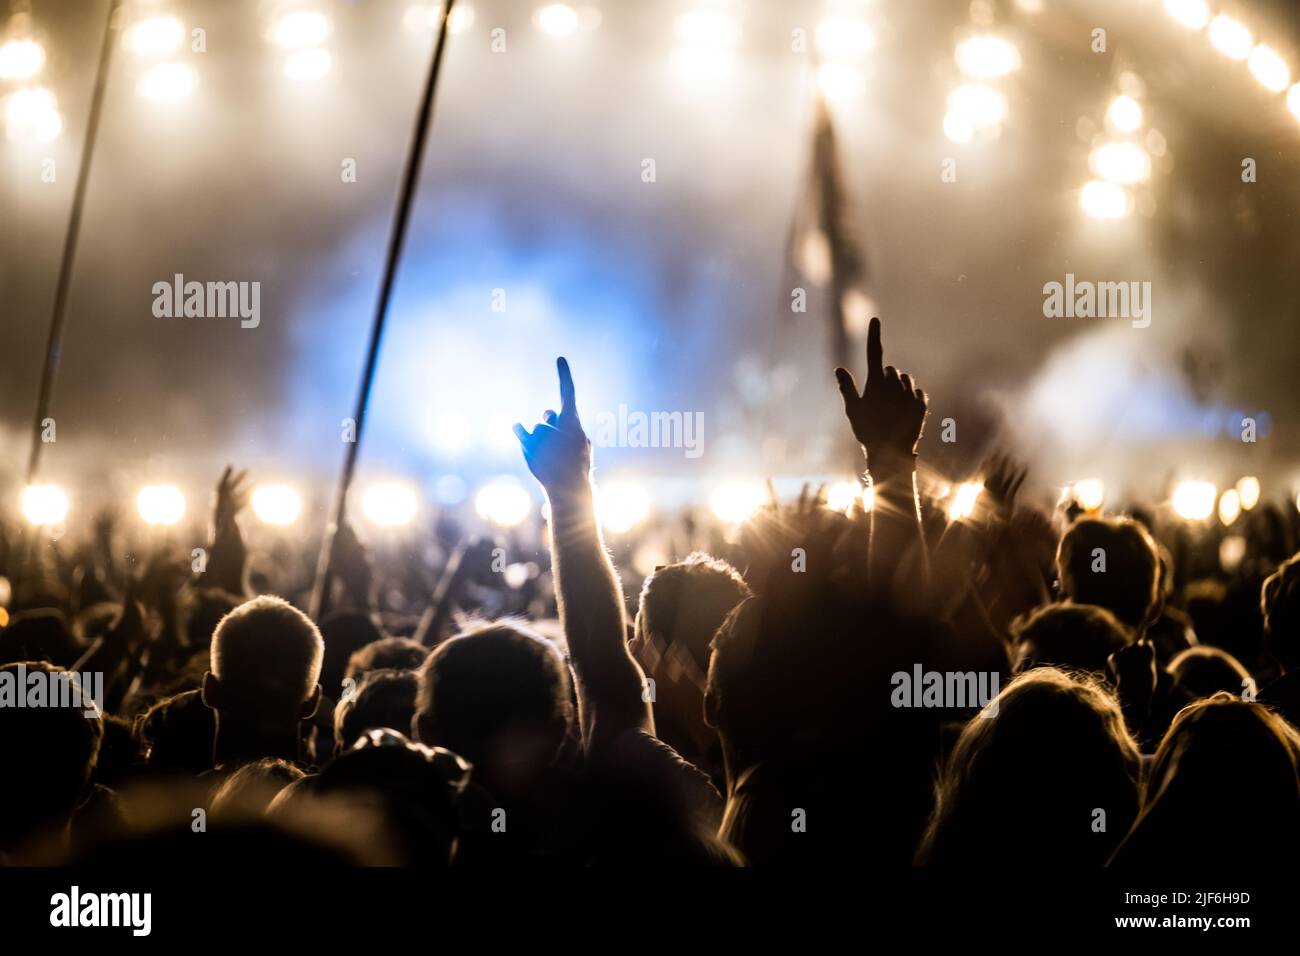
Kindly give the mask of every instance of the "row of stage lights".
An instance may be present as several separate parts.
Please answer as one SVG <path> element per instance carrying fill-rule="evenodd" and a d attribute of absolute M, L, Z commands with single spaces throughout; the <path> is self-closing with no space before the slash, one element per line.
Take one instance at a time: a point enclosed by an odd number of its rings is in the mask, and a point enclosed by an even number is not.
<path fill-rule="evenodd" d="M 1260 481 L 1249 475 L 1221 493 L 1212 482 L 1197 480 L 1183 481 L 1174 488 L 1169 504 L 1176 515 L 1190 522 L 1204 521 L 1216 513 L 1224 526 L 1231 527 L 1242 513 L 1253 509 L 1260 500 Z M 599 484 L 595 504 L 603 527 L 611 533 L 624 533 L 642 524 L 654 512 L 651 496 L 643 485 L 625 479 Z M 503 529 L 518 526 L 531 516 L 535 503 L 532 495 L 517 478 L 500 477 L 481 487 L 474 497 L 474 510 L 484 520 Z M 411 524 L 420 512 L 420 498 L 414 486 L 398 480 L 371 484 L 360 497 L 361 512 L 373 526 L 394 528 Z M 740 524 L 768 503 L 770 494 L 765 483 L 732 479 L 717 484 L 709 497 L 709 508 L 718 519 L 730 525 Z M 173 484 L 151 484 L 141 488 L 135 501 L 140 518 L 150 526 L 174 526 L 184 518 L 188 508 L 184 493 Z M 302 497 L 293 487 L 283 484 L 257 485 L 251 496 L 251 508 L 260 522 L 274 526 L 291 526 L 302 514 Z M 21 510 L 28 523 L 39 526 L 58 526 L 66 519 L 70 505 L 68 495 L 55 484 L 28 485 L 21 497 Z M 953 522 L 975 517 L 984 486 L 982 480 L 938 487 L 933 493 Z M 857 481 L 839 481 L 826 488 L 826 505 L 833 510 L 870 512 L 874 506 L 874 487 Z M 1065 488 L 1062 497 L 1087 513 L 1100 513 L 1105 500 L 1105 485 L 1100 478 L 1076 480 Z M 450 475 L 439 482 L 434 494 L 446 503 L 463 497 L 464 483 Z M 550 517 L 543 503 L 542 518 Z"/>
<path fill-rule="evenodd" d="M 958 43 L 953 56 L 965 80 L 951 92 L 943 124 L 945 134 L 956 143 L 997 136 L 1008 113 L 1007 97 L 995 84 L 1021 67 L 1020 53 L 1012 41 L 989 32 L 977 32 Z M 1285 60 L 1270 46 L 1255 43 L 1248 27 L 1225 14 L 1213 15 L 1205 0 L 1163 0 L 1167 13 L 1187 30 L 1206 30 L 1210 43 L 1231 60 L 1242 61 L 1266 90 L 1286 94 L 1287 107 L 1300 119 L 1300 83 L 1291 86 L 1291 72 Z M 187 32 L 179 19 L 170 15 L 152 15 L 132 21 L 122 34 L 125 49 L 144 59 L 163 59 L 146 70 L 137 83 L 138 94 L 149 100 L 180 100 L 196 90 L 199 75 L 191 64 L 174 57 L 184 45 Z M 734 71 L 740 36 L 739 22 L 722 7 L 702 3 L 681 13 L 675 21 L 676 47 L 672 55 L 673 66 L 692 82 L 718 79 Z M 832 15 L 818 22 L 813 38 L 822 61 L 816 77 L 820 90 L 831 99 L 850 99 L 862 96 L 867 84 L 860 60 L 875 44 L 874 32 L 861 16 Z M 320 80 L 331 72 L 334 58 L 325 45 L 333 31 L 332 19 L 324 12 L 304 3 L 282 8 L 266 28 L 267 41 L 286 52 L 282 72 L 292 81 Z M 1095 178 L 1081 201 L 1086 213 L 1101 218 L 1117 218 L 1133 207 L 1126 187 L 1149 174 L 1149 158 L 1137 143 L 1118 143 L 1108 154 L 1093 157 Z M 11 140 L 46 142 L 58 137 L 63 125 L 53 93 L 43 86 L 25 85 L 8 96 L 5 127 Z M 29 14 L 16 14 L 0 46 L 0 79 L 29 84 L 45 67 L 45 51 L 31 33 Z M 602 17 L 595 7 L 553 3 L 536 7 L 531 20 L 542 34 L 560 39 L 597 29 Z M 420 3 L 407 8 L 403 23 L 409 31 L 424 32 L 437 28 L 443 15 L 442 3 Z M 1137 132 L 1142 110 L 1132 95 L 1125 94 L 1120 116 L 1114 102 L 1107 115 L 1120 131 Z M 474 7 L 460 3 L 453 10 L 448 30 L 458 34 L 475 26 Z M 1043 6 L 1021 0 L 1020 8 L 1037 13 Z"/>

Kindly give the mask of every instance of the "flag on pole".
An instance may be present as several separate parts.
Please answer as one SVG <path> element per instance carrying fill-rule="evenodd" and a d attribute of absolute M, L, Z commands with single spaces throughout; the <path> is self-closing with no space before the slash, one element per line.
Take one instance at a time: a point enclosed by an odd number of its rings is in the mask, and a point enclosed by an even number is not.
<path fill-rule="evenodd" d="M 869 306 L 864 291 L 867 275 L 866 264 L 852 220 L 850 204 L 841 169 L 831 115 L 824 98 L 818 94 L 815 104 L 809 164 L 791 231 L 788 253 L 791 267 L 808 282 L 828 289 L 831 361 L 837 366 L 849 363 L 848 349 L 851 327 L 866 326 Z"/>

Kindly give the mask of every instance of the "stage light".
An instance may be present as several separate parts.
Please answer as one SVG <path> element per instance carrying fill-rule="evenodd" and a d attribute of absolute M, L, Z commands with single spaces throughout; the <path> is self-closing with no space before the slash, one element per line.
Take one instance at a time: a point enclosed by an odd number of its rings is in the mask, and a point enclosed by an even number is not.
<path fill-rule="evenodd" d="M 330 18 L 322 12 L 314 10 L 295 10 L 283 14 L 274 21 L 271 30 L 271 40 L 278 46 L 288 49 L 306 49 L 319 46 L 329 37 L 331 30 Z"/>
<path fill-rule="evenodd" d="M 861 56 L 874 46 L 875 38 L 867 23 L 859 17 L 838 16 L 825 18 L 818 24 L 815 34 L 815 40 L 818 51 L 824 58 L 839 58 Z"/>
<path fill-rule="evenodd" d="M 1206 481 L 1185 481 L 1176 486 L 1171 501 L 1174 512 L 1187 521 L 1198 521 L 1206 519 L 1214 512 L 1217 495 L 1217 489 L 1213 483 Z"/>
<path fill-rule="evenodd" d="M 472 429 L 469 419 L 461 412 L 449 412 L 441 415 L 435 421 L 432 436 L 432 441 L 436 449 L 447 455 L 454 455 L 463 451 L 470 445 L 472 437 Z"/>
<path fill-rule="evenodd" d="M 1105 494 L 1105 486 L 1103 480 L 1099 478 L 1090 478 L 1074 482 L 1071 488 L 1073 500 L 1086 512 L 1095 512 L 1100 510 L 1104 502 Z"/>
<path fill-rule="evenodd" d="M 62 118 L 57 109 L 57 100 L 49 90 L 39 87 L 17 90 L 8 97 L 5 111 L 7 136 L 10 140 L 28 143 L 47 143 L 57 138 L 62 128 Z"/>
<path fill-rule="evenodd" d="M 66 494 L 57 486 L 50 484 L 34 484 L 24 488 L 21 498 L 21 510 L 24 517 L 31 524 L 41 526 L 58 524 L 64 520 L 69 509 L 69 502 Z"/>
<path fill-rule="evenodd" d="M 1127 215 L 1130 210 L 1128 194 L 1123 188 L 1112 183 L 1099 180 L 1092 180 L 1083 187 L 1080 197 L 1080 205 L 1086 214 L 1096 219 L 1116 219 Z"/>
<path fill-rule="evenodd" d="M 1003 38 L 991 35 L 979 35 L 968 38 L 957 45 L 955 59 L 960 69 L 968 75 L 977 78 L 991 78 L 1004 76 L 1018 69 L 1022 63 L 1016 46 Z"/>
<path fill-rule="evenodd" d="M 645 489 L 639 485 L 626 482 L 613 482 L 607 485 L 599 485 L 596 490 L 596 509 L 602 526 L 607 530 L 614 533 L 624 533 L 643 522 L 651 512 L 651 499 Z"/>
<path fill-rule="evenodd" d="M 710 508 L 717 518 L 728 524 L 738 524 L 742 522 L 764 505 L 767 500 L 767 494 L 764 486 L 756 482 L 738 481 L 728 481 L 719 485 L 710 496 Z"/>
<path fill-rule="evenodd" d="M 498 526 L 507 528 L 517 526 L 527 518 L 531 511 L 533 503 L 530 494 L 513 478 L 503 478 L 496 480 L 481 488 L 475 497 L 475 510 L 480 517 Z"/>
<path fill-rule="evenodd" d="M 413 520 L 418 509 L 418 500 L 415 492 L 409 485 L 398 482 L 384 482 L 370 487 L 362 497 L 362 511 L 366 518 L 375 525 L 383 527 L 394 527 L 408 524 Z"/>
<path fill-rule="evenodd" d="M 1295 118 L 1300 119 L 1300 82 L 1289 88 L 1286 99 L 1287 107 Z"/>
<path fill-rule="evenodd" d="M 1143 111 L 1137 100 L 1127 95 L 1120 95 L 1113 99 L 1107 111 L 1107 120 L 1113 128 L 1121 132 L 1129 133 L 1134 132 L 1141 126 L 1143 118 Z"/>
<path fill-rule="evenodd" d="M 1212 45 L 1229 58 L 1238 61 L 1245 60 L 1250 54 L 1253 43 L 1253 39 L 1248 29 L 1241 23 L 1225 15 L 1218 15 L 1210 22 L 1208 35 Z"/>
<path fill-rule="evenodd" d="M 123 41 L 125 48 L 135 54 L 148 57 L 160 56 L 172 53 L 180 47 L 184 37 L 184 26 L 175 16 L 157 16 L 140 20 L 128 27 L 124 34 Z"/>
<path fill-rule="evenodd" d="M 439 28 L 441 21 L 443 5 L 439 3 L 427 4 L 409 6 L 403 19 L 404 27 L 413 32 L 429 32 Z M 449 33 L 458 34 L 472 26 L 474 19 L 474 10 L 466 4 L 457 4 L 452 14 L 449 26 Z"/>
<path fill-rule="evenodd" d="M 251 505 L 256 516 L 264 523 L 274 525 L 288 525 L 294 522 L 300 514 L 302 503 L 299 494 L 292 488 L 286 485 L 263 485 L 256 488 L 251 497 Z"/>
<path fill-rule="evenodd" d="M 1242 509 L 1246 511 L 1252 510 L 1259 501 L 1261 490 L 1260 481 L 1251 475 L 1242 478 L 1237 482 L 1236 487 Z"/>
<path fill-rule="evenodd" d="M 294 81 L 310 81 L 322 79 L 329 73 L 332 67 L 332 55 L 328 49 L 310 49 L 293 52 L 285 61 L 284 73 L 287 78 Z"/>
<path fill-rule="evenodd" d="M 188 64 L 173 61 L 157 65 L 146 72 L 137 85 L 137 92 L 144 98 L 158 102 L 179 100 L 190 95 L 197 86 L 198 79 L 196 71 Z"/>
<path fill-rule="evenodd" d="M 957 521 L 969 518 L 974 512 L 978 500 L 984 488 L 983 482 L 964 482 L 957 487 L 948 510 L 950 520 Z"/>
<path fill-rule="evenodd" d="M 140 516 L 147 524 L 154 525 L 169 526 L 177 524 L 184 516 L 186 508 L 185 498 L 180 489 L 173 485 L 150 485 L 142 488 L 137 497 L 137 509 Z"/>
<path fill-rule="evenodd" d="M 671 56 L 671 63 L 675 72 L 688 81 L 716 81 L 730 74 L 735 65 L 734 48 L 738 40 L 739 30 L 734 20 L 718 11 L 703 9 L 688 12 L 677 18 L 675 29 L 679 44 Z"/>
<path fill-rule="evenodd" d="M 1089 163 L 1093 173 L 1111 183 L 1132 184 L 1146 180 L 1150 176 L 1151 168 L 1150 157 L 1142 147 L 1130 142 L 1109 142 L 1093 150 L 1089 158 Z"/>
<path fill-rule="evenodd" d="M 1281 92 L 1287 88 L 1290 80 L 1289 67 L 1279 54 L 1265 45 L 1259 45 L 1250 53 L 1248 64 L 1250 71 L 1265 88 L 1272 92 Z"/>
<path fill-rule="evenodd" d="M 983 84 L 964 84 L 953 91 L 949 96 L 948 105 L 949 114 L 954 115 L 968 127 L 974 130 L 995 127 L 1006 118 L 1008 110 L 1007 101 L 1004 95 L 993 87 Z"/>
<path fill-rule="evenodd" d="M 13 38 L 0 45 L 0 79 L 11 80 L 23 80 L 35 76 L 43 67 L 46 59 L 44 48 L 37 42 L 29 38 Z"/>
<path fill-rule="evenodd" d="M 1195 30 L 1200 30 L 1209 22 L 1210 12 L 1205 0 L 1165 0 L 1165 8 L 1167 13 L 1184 27 Z"/>
<path fill-rule="evenodd" d="M 1244 558 L 1247 548 L 1246 538 L 1240 535 L 1228 535 L 1220 542 L 1219 553 L 1220 564 L 1223 570 L 1228 573 L 1234 573 Z"/>
<path fill-rule="evenodd" d="M 577 13 L 572 7 L 565 4 L 556 3 L 539 8 L 534 15 L 534 20 L 539 30 L 552 37 L 566 37 L 575 33 L 579 25 L 579 18 Z"/>
<path fill-rule="evenodd" d="M 847 512 L 855 500 L 859 498 L 861 486 L 857 481 L 841 481 L 833 484 L 828 488 L 826 503 L 828 508 L 836 511 Z"/>
<path fill-rule="evenodd" d="M 854 66 L 844 63 L 833 62 L 822 64 L 818 70 L 818 86 L 824 96 L 833 100 L 848 100 L 860 98 L 866 91 L 866 79 L 861 70 Z"/>
<path fill-rule="evenodd" d="M 1224 526 L 1231 526 L 1237 519 L 1241 512 L 1240 498 L 1235 488 L 1229 488 L 1220 495 L 1218 503 L 1218 515 Z"/>
<path fill-rule="evenodd" d="M 860 498 L 863 511 L 870 512 L 874 509 L 875 499 L 875 494 L 874 485 L 869 483 L 863 487 Z"/>

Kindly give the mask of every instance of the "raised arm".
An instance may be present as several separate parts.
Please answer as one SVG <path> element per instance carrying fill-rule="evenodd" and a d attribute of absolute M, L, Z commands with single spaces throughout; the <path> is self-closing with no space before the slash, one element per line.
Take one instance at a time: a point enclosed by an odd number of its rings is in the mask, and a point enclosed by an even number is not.
<path fill-rule="evenodd" d="M 545 490 L 551 509 L 550 530 L 555 582 L 560 616 L 577 679 L 579 711 L 586 748 L 611 740 L 627 729 L 638 728 L 654 732 L 650 705 L 642 699 L 643 674 L 627 650 L 624 605 L 620 583 L 603 545 L 596 517 L 591 479 L 591 448 L 577 414 L 574 385 L 566 359 L 557 359 L 561 398 L 560 414 L 548 409 L 531 433 L 518 423 L 513 426 L 530 470 Z"/>
<path fill-rule="evenodd" d="M 890 585 L 894 569 L 915 546 L 924 566 L 924 542 L 920 525 L 920 505 L 915 486 L 916 449 L 921 435 L 927 408 L 926 392 L 914 385 L 911 376 L 883 363 L 880 319 L 873 317 L 868 328 L 866 381 L 860 394 L 852 373 L 841 367 L 834 370 L 850 425 L 865 454 L 874 492 L 870 554 L 870 569 L 873 592 L 883 593 Z"/>

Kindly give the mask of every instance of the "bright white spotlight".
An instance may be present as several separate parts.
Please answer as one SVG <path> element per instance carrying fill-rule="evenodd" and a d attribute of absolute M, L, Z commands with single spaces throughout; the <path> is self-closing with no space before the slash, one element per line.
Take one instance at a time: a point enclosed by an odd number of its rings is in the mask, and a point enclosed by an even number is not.
<path fill-rule="evenodd" d="M 57 138 L 62 128 L 62 117 L 58 111 L 56 98 L 48 89 L 36 87 L 19 90 L 9 96 L 5 107 L 6 133 L 10 140 L 28 143 L 47 143 Z"/>
<path fill-rule="evenodd" d="M 969 76 L 982 79 L 1004 76 L 1020 68 L 1021 60 L 1017 47 L 1005 39 L 991 35 L 979 35 L 968 38 L 957 45 L 955 59 L 960 69 Z"/>
<path fill-rule="evenodd" d="M 1171 501 L 1174 512 L 1185 520 L 1194 521 L 1204 520 L 1214 513 L 1217 496 L 1216 486 L 1211 481 L 1183 481 L 1175 488 Z"/>
<path fill-rule="evenodd" d="M 566 37 L 575 33 L 579 26 L 579 17 L 577 11 L 569 5 L 560 3 L 555 3 L 544 6 L 537 10 L 534 16 L 534 21 L 541 32 L 553 37 Z"/>
<path fill-rule="evenodd" d="M 531 496 L 515 479 L 503 478 L 494 481 L 481 488 L 475 497 L 475 510 L 481 518 L 501 527 L 514 527 L 523 522 L 530 514 L 533 504 Z"/>
<path fill-rule="evenodd" d="M 1286 100 L 1288 108 L 1295 118 L 1300 119 L 1300 83 L 1297 83 L 1288 90 Z"/>
<path fill-rule="evenodd" d="M 310 49 L 293 52 L 285 61 L 284 73 L 287 78 L 294 81 L 310 81 L 322 79 L 330 72 L 333 62 L 331 52 L 326 49 Z"/>
<path fill-rule="evenodd" d="M 815 34 L 815 41 L 817 49 L 822 56 L 828 58 L 842 58 L 859 56 L 865 53 L 874 46 L 875 38 L 867 23 L 859 17 L 837 16 L 824 19 L 818 24 Z"/>
<path fill-rule="evenodd" d="M 1218 15 L 1211 20 L 1208 33 L 1211 44 L 1225 55 L 1234 60 L 1245 60 L 1250 54 L 1253 43 L 1253 39 L 1249 30 L 1241 23 L 1225 15 Z"/>
<path fill-rule="evenodd" d="M 1242 510 L 1239 496 L 1235 488 L 1229 488 L 1223 492 L 1218 501 L 1218 513 L 1220 520 L 1224 526 L 1231 526 L 1238 518 Z"/>
<path fill-rule="evenodd" d="M 138 55 L 148 57 L 167 55 L 179 49 L 184 37 L 184 26 L 175 16 L 157 16 L 140 20 L 128 27 L 123 38 L 125 48 Z"/>
<path fill-rule="evenodd" d="M 710 497 L 710 508 L 721 521 L 731 524 L 740 524 L 765 504 L 768 495 L 763 485 L 755 482 L 737 481 L 728 481 L 719 485 Z"/>
<path fill-rule="evenodd" d="M 1092 180 L 1083 187 L 1080 196 L 1080 205 L 1084 212 L 1093 218 L 1102 219 L 1116 219 L 1126 216 L 1130 210 L 1128 193 L 1121 187 L 1112 183 L 1100 180 Z"/>
<path fill-rule="evenodd" d="M 300 514 L 302 504 L 300 496 L 294 489 L 286 485 L 262 485 L 255 489 L 251 497 L 251 505 L 256 516 L 264 523 L 274 525 L 288 525 L 294 522 Z"/>
<path fill-rule="evenodd" d="M 42 68 L 46 59 L 43 47 L 37 42 L 28 38 L 14 38 L 0 45 L 0 79 L 11 80 L 27 79 L 37 74 Z"/>
<path fill-rule="evenodd" d="M 1105 488 L 1103 480 L 1099 478 L 1088 478 L 1074 482 L 1072 486 L 1072 496 L 1075 502 L 1087 512 L 1094 512 L 1100 510 L 1104 502 L 1105 494 Z"/>
<path fill-rule="evenodd" d="M 964 482 L 957 487 L 948 509 L 949 520 L 956 521 L 969 518 L 974 512 L 978 500 L 984 489 L 983 482 Z"/>
<path fill-rule="evenodd" d="M 1130 142 L 1109 142 L 1093 150 L 1089 158 L 1089 163 L 1092 170 L 1098 177 L 1112 183 L 1133 184 L 1146 180 L 1151 174 L 1151 161 L 1149 156 L 1141 146 Z"/>
<path fill-rule="evenodd" d="M 703 9 L 686 12 L 677 19 L 675 29 L 678 39 L 678 47 L 672 52 L 671 63 L 674 70 L 684 80 L 698 82 L 713 82 L 724 78 L 732 72 L 735 66 L 735 47 L 740 32 L 733 19 L 717 11 Z"/>
<path fill-rule="evenodd" d="M 1165 9 L 1172 18 L 1188 29 L 1199 30 L 1205 27 L 1210 18 L 1210 10 L 1205 0 L 1165 0 Z"/>
<path fill-rule="evenodd" d="M 180 62 L 166 62 L 158 65 L 147 71 L 137 84 L 137 92 L 144 98 L 159 102 L 180 100 L 192 94 L 198 83 L 197 72 L 188 64 Z"/>
<path fill-rule="evenodd" d="M 295 10 L 283 14 L 274 21 L 271 28 L 271 40 L 278 46 L 288 49 L 305 49 L 319 46 L 330 36 L 331 24 L 329 17 L 322 12 L 314 10 Z"/>
<path fill-rule="evenodd" d="M 149 525 L 169 526 L 174 525 L 180 521 L 184 515 L 186 507 L 185 499 L 180 489 L 173 485 L 150 485 L 142 488 L 137 497 L 137 509 L 140 516 Z"/>
<path fill-rule="evenodd" d="M 1272 92 L 1280 92 L 1286 89 L 1290 81 L 1290 71 L 1285 61 L 1276 51 L 1264 45 L 1259 45 L 1250 53 L 1248 64 L 1250 71 L 1265 88 Z"/>
<path fill-rule="evenodd" d="M 413 520 L 418 509 L 418 500 L 414 489 L 406 484 L 398 482 L 385 482 L 370 487 L 362 497 L 362 510 L 367 519 L 375 525 L 383 527 L 394 527 L 408 524 Z"/>
<path fill-rule="evenodd" d="M 59 524 L 66 517 L 69 507 L 69 502 L 65 493 L 53 484 L 36 484 L 25 487 L 21 497 L 21 511 L 27 521 L 34 525 L 41 526 Z"/>
<path fill-rule="evenodd" d="M 846 63 L 830 62 L 821 65 L 818 70 L 818 86 L 823 95 L 832 100 L 848 100 L 860 98 L 866 91 L 866 77 L 859 68 Z"/>
<path fill-rule="evenodd" d="M 1119 95 L 1113 99 L 1107 111 L 1106 118 L 1112 127 L 1121 132 L 1130 133 L 1134 132 L 1142 125 L 1143 113 L 1141 106 L 1136 99 L 1127 95 Z"/>
<path fill-rule="evenodd" d="M 596 492 L 596 510 L 603 528 L 613 533 L 624 533 L 643 522 L 651 512 L 651 499 L 645 489 L 639 485 L 627 482 L 613 482 L 609 484 L 598 486 Z"/>
<path fill-rule="evenodd" d="M 948 98 L 948 111 L 974 130 L 995 127 L 1007 117 L 1008 109 L 1006 97 L 999 90 L 984 84 L 964 84 L 953 91 Z"/>
<path fill-rule="evenodd" d="M 1260 481 L 1252 476 L 1245 476 L 1238 481 L 1236 487 L 1242 509 L 1248 511 L 1253 509 L 1259 501 L 1261 490 Z"/>
<path fill-rule="evenodd" d="M 832 484 L 827 491 L 827 507 L 834 511 L 846 512 L 850 509 L 854 502 L 860 498 L 862 487 L 857 481 L 842 481 Z"/>

